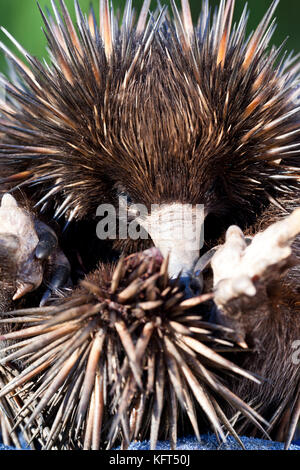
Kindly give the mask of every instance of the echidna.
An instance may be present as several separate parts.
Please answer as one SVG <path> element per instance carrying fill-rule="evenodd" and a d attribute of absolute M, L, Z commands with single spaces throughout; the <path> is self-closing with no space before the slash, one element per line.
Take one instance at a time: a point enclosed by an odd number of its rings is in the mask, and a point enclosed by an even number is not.
<path fill-rule="evenodd" d="M 221 424 L 242 444 L 220 405 L 224 399 L 265 433 L 263 426 L 267 424 L 257 412 L 233 394 L 223 382 L 222 377 L 227 372 L 236 373 L 258 384 L 258 379 L 217 353 L 218 346 L 233 352 L 233 344 L 214 335 L 216 331 L 230 331 L 227 327 L 204 322 L 198 311 L 191 312 L 191 308 L 200 306 L 213 297 L 211 293 L 185 300 L 178 279 L 171 282 L 168 278 L 168 260 L 163 261 L 159 252 L 150 251 L 131 255 L 125 259 L 121 258 L 115 269 L 109 272 L 107 266 L 102 266 L 82 282 L 82 286 L 68 298 L 54 306 L 13 311 L 1 324 L 23 324 L 23 329 L 6 334 L 2 339 L 24 341 L 9 345 L 2 351 L 6 353 L 5 364 L 22 359 L 23 370 L 0 391 L 3 397 L 25 385 L 27 395 L 25 404 L 19 407 L 17 417 L 28 409 L 26 428 L 30 427 L 32 436 L 37 437 L 45 450 L 54 447 L 63 449 L 111 447 L 121 436 L 123 449 L 127 447 L 132 439 L 146 437 L 150 432 L 151 448 L 155 448 L 158 437 L 164 435 L 170 438 L 171 447 L 176 448 L 177 429 L 182 430 L 190 422 L 195 435 L 200 439 L 197 409 L 201 410 L 219 438 L 226 440 Z M 180 417 L 180 407 L 184 413 L 184 418 Z"/>
<path fill-rule="evenodd" d="M 14 71 L 10 79 L 1 76 L 6 98 L 1 104 L 0 172 L 3 195 L 1 229 L 2 312 L 9 310 L 13 319 L 1 321 L 7 331 L 13 324 L 22 328 L 2 336 L 3 341 L 22 339 L 21 343 L 4 344 L 2 364 L 17 364 L 19 372 L 0 392 L 1 398 L 16 390 L 21 401 L 16 422 L 32 428 L 31 439 L 38 438 L 44 447 L 60 448 L 112 446 L 119 438 L 125 448 L 131 439 L 147 436 L 148 429 L 153 449 L 159 436 L 166 431 L 175 447 L 179 408 L 184 409 L 183 429 L 189 419 L 197 436 L 201 420 L 210 425 L 222 440 L 225 428 L 239 440 L 233 425 L 237 421 L 245 432 L 251 422 L 261 431 L 291 442 L 299 415 L 299 368 L 291 359 L 293 343 L 300 338 L 299 295 L 299 269 L 290 263 L 278 266 L 282 278 L 270 277 L 257 295 L 255 309 L 240 303 L 224 315 L 218 302 L 211 299 L 211 275 L 203 273 L 211 254 L 210 249 L 223 242 L 226 229 L 234 223 L 251 236 L 271 225 L 299 205 L 299 124 L 298 57 L 282 53 L 282 47 L 268 49 L 275 26 L 273 16 L 278 0 L 274 0 L 255 32 L 246 39 L 247 10 L 246 6 L 238 23 L 232 27 L 234 0 L 222 1 L 212 18 L 208 1 L 204 1 L 197 27 L 193 26 L 188 0 L 182 0 L 182 13 L 172 1 L 172 18 L 164 6 L 149 14 L 150 1 L 145 0 L 137 20 L 130 0 L 126 2 L 122 21 L 105 0 L 100 1 L 100 26 L 92 10 L 86 18 L 75 0 L 77 27 L 73 24 L 65 4 L 60 0 L 60 10 L 53 0 L 54 17 L 43 17 L 50 53 L 50 65 L 33 58 L 4 30 L 26 59 L 26 65 L 2 44 Z M 112 232 L 120 233 L 138 213 L 135 235 L 100 241 L 97 216 L 111 206 L 117 218 Z M 252 351 L 239 353 L 233 363 L 214 350 L 223 343 L 226 355 L 235 351 L 228 337 L 241 349 L 250 346 Z M 155 250 L 127 258 L 113 271 L 111 264 L 120 256 L 144 250 L 154 244 L 165 258 L 164 263 Z M 203 206 L 205 244 L 200 256 L 198 204 Z M 170 239 L 171 230 L 185 227 L 187 238 Z M 81 287 L 70 294 L 69 290 L 87 275 Z M 299 260 L 299 243 L 294 242 L 294 258 Z M 243 379 L 224 374 L 225 370 L 239 373 Z M 13 372 L 2 369 L 4 379 Z M 228 335 L 220 338 L 211 331 Z M 257 274 L 250 281 L 259 282 Z"/>

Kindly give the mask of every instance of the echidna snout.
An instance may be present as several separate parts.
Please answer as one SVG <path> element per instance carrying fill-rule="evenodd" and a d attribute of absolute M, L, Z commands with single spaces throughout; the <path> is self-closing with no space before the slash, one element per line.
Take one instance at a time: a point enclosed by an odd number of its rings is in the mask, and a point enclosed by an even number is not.
<path fill-rule="evenodd" d="M 202 231 L 204 219 L 203 205 L 193 206 L 188 204 L 172 203 L 158 206 L 146 217 L 140 217 L 139 221 L 142 227 L 147 231 L 155 245 L 161 252 L 164 258 L 169 258 L 168 272 L 171 279 L 177 278 L 179 275 L 188 297 L 192 295 L 191 290 L 191 282 L 197 291 L 201 290 L 200 282 L 192 282 L 194 278 L 194 268 L 199 258 L 202 239 Z"/>

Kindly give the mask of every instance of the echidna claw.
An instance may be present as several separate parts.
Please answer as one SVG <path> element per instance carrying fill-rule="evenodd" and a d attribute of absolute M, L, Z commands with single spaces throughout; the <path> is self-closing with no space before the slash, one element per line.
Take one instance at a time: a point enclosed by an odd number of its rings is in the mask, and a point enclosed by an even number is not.
<path fill-rule="evenodd" d="M 56 235 L 54 231 L 49 227 L 38 219 L 35 223 L 35 227 L 39 238 L 39 241 L 35 251 L 36 258 L 40 260 L 44 260 L 48 258 L 56 249 L 58 245 L 58 240 Z"/>
<path fill-rule="evenodd" d="M 207 268 L 211 261 L 211 260 L 216 252 L 220 246 L 221 245 L 217 245 L 205 253 L 200 257 L 195 265 L 194 270 L 195 275 L 197 276 L 201 273 Z"/>
<path fill-rule="evenodd" d="M 17 282 L 17 290 L 13 297 L 13 301 L 19 300 L 20 299 L 25 295 L 28 293 L 29 293 L 35 289 L 35 287 L 33 284 L 27 283 L 19 283 L 19 286 Z"/>
<path fill-rule="evenodd" d="M 64 254 L 61 250 L 58 249 L 52 253 L 49 257 L 49 261 L 52 266 L 54 266 L 53 273 L 52 277 L 49 283 L 49 287 L 44 294 L 40 302 L 40 307 L 45 306 L 50 297 L 51 297 L 52 293 L 65 286 L 69 280 L 71 269 L 70 263 Z"/>

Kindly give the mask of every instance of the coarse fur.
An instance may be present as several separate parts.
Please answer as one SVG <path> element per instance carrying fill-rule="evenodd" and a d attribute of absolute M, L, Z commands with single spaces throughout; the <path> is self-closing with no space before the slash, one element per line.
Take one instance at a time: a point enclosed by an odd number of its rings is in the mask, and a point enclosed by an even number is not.
<path fill-rule="evenodd" d="M 3 44 L 2 48 L 13 65 L 14 73 L 10 80 L 2 76 L 1 80 L 6 90 L 6 101 L 1 103 L 0 172 L 3 192 L 10 191 L 22 203 L 30 204 L 35 214 L 59 232 L 61 246 L 71 262 L 74 281 L 96 268 L 100 261 L 112 261 L 122 252 L 128 253 L 143 249 L 150 245 L 130 240 L 103 242 L 96 238 L 96 211 L 99 204 L 110 203 L 117 207 L 119 196 L 126 196 L 129 204 L 143 204 L 150 209 L 151 204 L 172 203 L 205 204 L 205 250 L 216 245 L 231 224 L 237 224 L 248 233 L 256 233 L 300 204 L 299 177 L 300 128 L 299 124 L 298 57 L 283 53 L 283 47 L 268 49 L 274 28 L 273 16 L 278 0 L 273 1 L 264 18 L 250 38 L 246 38 L 247 11 L 246 7 L 238 24 L 232 26 L 234 0 L 222 1 L 216 13 L 211 18 L 208 2 L 204 1 L 197 27 L 192 26 L 188 3 L 182 0 L 182 14 L 172 5 L 174 18 L 170 19 L 165 8 L 159 8 L 154 14 L 148 15 L 149 1 L 145 1 L 140 15 L 135 22 L 131 2 L 127 1 L 120 26 L 106 0 L 101 0 L 101 20 L 98 28 L 92 11 L 86 20 L 76 0 L 77 32 L 72 23 L 64 3 L 60 0 L 61 14 L 53 1 L 54 18 L 43 16 L 51 61 L 49 66 L 32 57 L 13 40 L 26 57 L 27 64 L 23 63 Z M 300 337 L 299 296 L 299 267 L 293 267 L 278 286 L 271 286 L 266 293 L 266 305 L 242 317 L 253 353 L 244 353 L 246 367 L 268 380 L 256 388 L 240 380 L 232 385 L 240 397 L 254 405 L 277 429 L 277 436 L 283 437 L 287 409 L 295 420 L 299 411 L 299 369 L 291 360 L 292 343 Z M 294 243 L 294 254 L 299 257 L 299 240 Z"/>

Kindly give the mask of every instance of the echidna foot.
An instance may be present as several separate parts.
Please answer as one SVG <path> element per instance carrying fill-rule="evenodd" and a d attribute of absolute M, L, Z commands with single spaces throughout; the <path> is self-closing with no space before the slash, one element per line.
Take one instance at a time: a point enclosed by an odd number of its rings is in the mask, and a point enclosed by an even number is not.
<path fill-rule="evenodd" d="M 244 341 L 245 333 L 243 325 L 243 316 L 248 312 L 252 315 L 259 309 L 268 304 L 270 292 L 269 286 L 279 281 L 283 273 L 293 266 L 296 262 L 291 247 L 294 240 L 300 232 L 300 207 L 289 216 L 271 225 L 265 230 L 255 235 L 250 244 L 239 227 L 233 225 L 227 230 L 225 243 L 218 248 L 211 261 L 214 284 L 214 300 L 216 307 L 215 313 L 217 321 L 235 330 L 235 341 L 243 347 L 247 346 Z"/>
<path fill-rule="evenodd" d="M 277 222 L 268 227 L 265 231 L 260 232 L 253 237 L 251 244 L 247 244 L 247 241 L 239 227 L 235 226 L 230 227 L 227 231 L 225 244 L 221 246 L 213 256 L 211 263 L 214 276 L 215 296 L 215 301 L 218 306 L 225 308 L 232 301 L 242 298 L 251 302 L 251 298 L 257 296 L 260 288 L 268 285 L 275 280 L 278 280 L 284 271 L 290 268 L 293 263 L 292 249 L 291 246 L 293 241 L 300 232 L 300 207 L 290 215 L 284 219 Z"/>
<path fill-rule="evenodd" d="M 13 196 L 9 194 L 5 194 L 2 198 L 0 209 L 0 262 L 1 276 L 10 277 L 10 281 L 14 283 L 17 288 L 12 300 L 17 300 L 36 289 L 43 283 L 46 271 L 50 277 L 50 282 L 47 283 L 48 288 L 43 297 L 41 302 L 43 306 L 53 291 L 64 285 L 68 280 L 70 273 L 70 265 L 67 259 L 58 246 L 58 241 L 56 236 L 52 229 L 42 222 L 34 218 L 33 215 L 23 208 L 19 207 L 17 202 Z"/>

